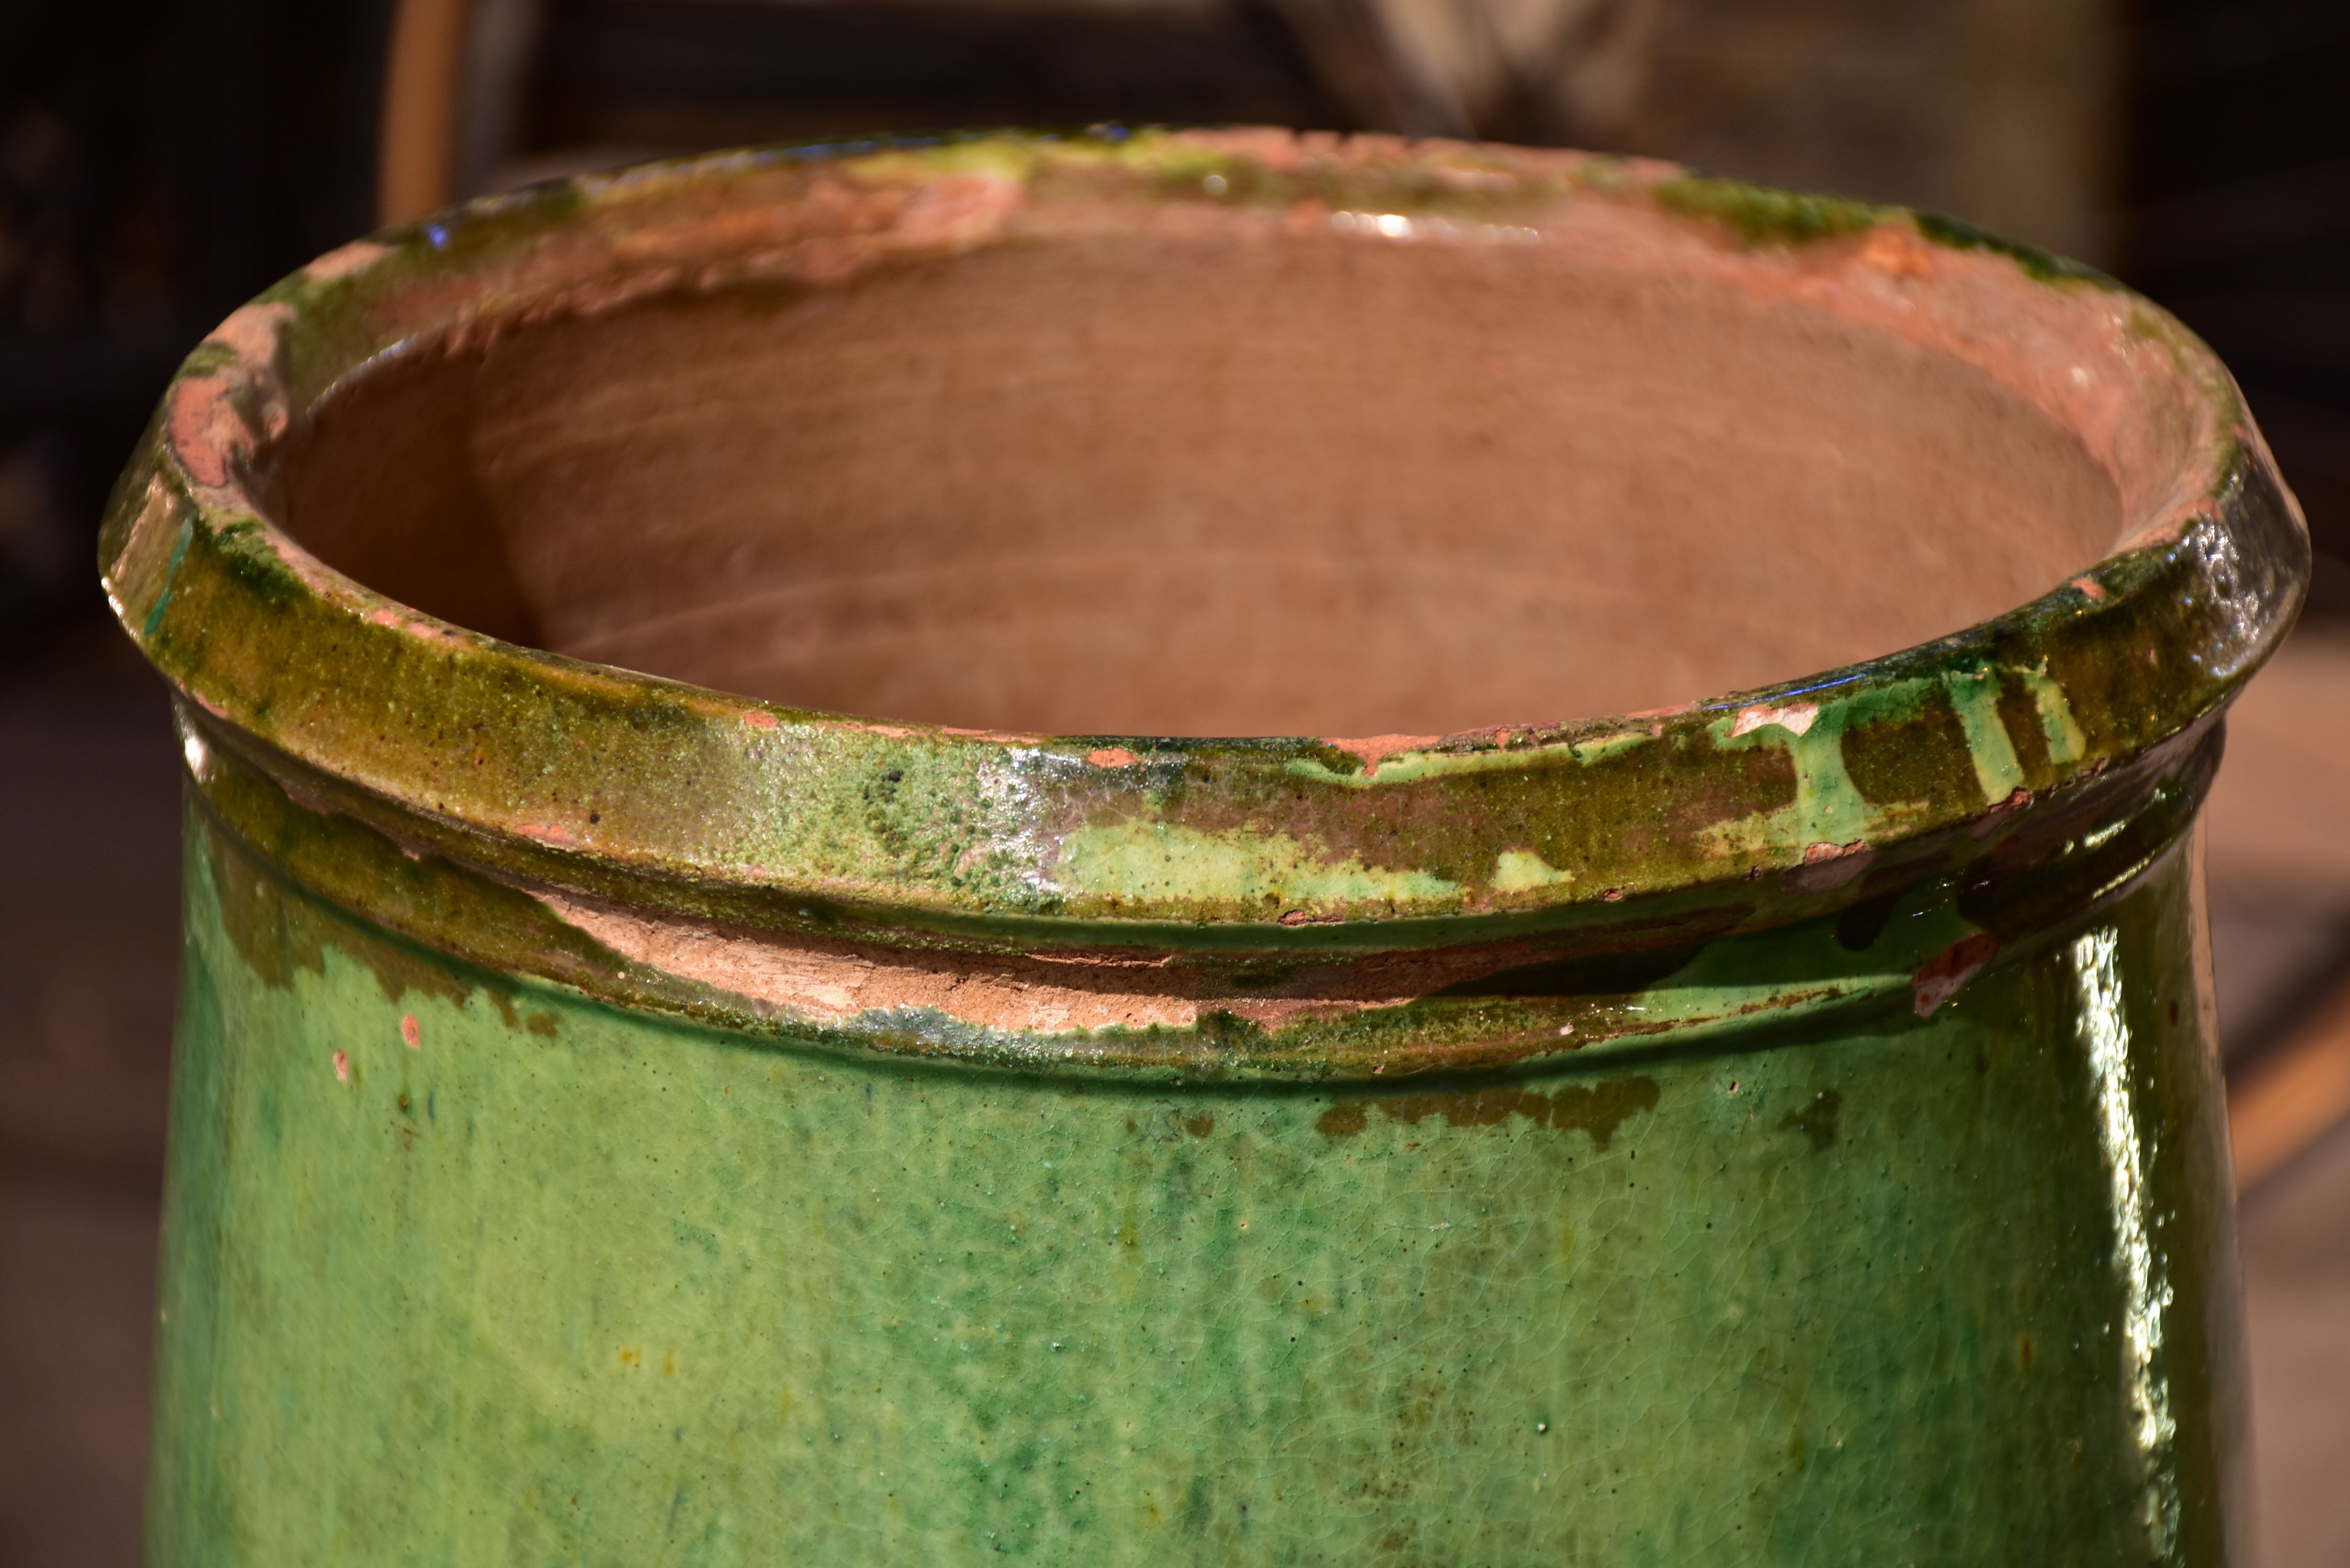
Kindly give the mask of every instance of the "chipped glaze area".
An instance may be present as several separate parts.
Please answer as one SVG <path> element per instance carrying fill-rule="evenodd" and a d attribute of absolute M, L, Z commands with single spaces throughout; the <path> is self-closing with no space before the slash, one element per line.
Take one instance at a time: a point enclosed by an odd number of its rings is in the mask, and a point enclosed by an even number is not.
<path fill-rule="evenodd" d="M 1633 160 L 1248 132 L 775 150 L 594 178 L 494 200 L 336 252 L 240 313 L 191 358 L 116 495 L 101 552 L 110 602 L 173 688 L 191 785 L 186 945 L 167 1200 L 151 1552 L 154 1563 L 668 1561 L 1158 1563 L 2226 1562 L 2239 1521 L 2237 1337 L 2224 1139 L 2187 836 L 2218 760 L 2223 705 L 2284 632 L 2306 576 L 2306 535 L 2223 369 L 2173 321 L 2111 283 L 1932 217 L 1740 187 Z M 1814 301 L 1983 366 L 2086 434 L 2126 499 L 2131 532 L 2106 561 L 2001 619 L 1860 666 L 1673 710 L 1440 735 L 1205 741 L 987 734 L 810 713 L 533 652 L 433 620 L 325 568 L 268 521 L 269 444 L 373 358 L 554 313 L 758 278 L 817 287 L 869 267 L 1092 225 L 1201 223 L 1212 175 L 1220 222 L 1324 225 L 1362 242 L 1576 245 L 1596 206 L 1647 223 L 1643 265 Z"/>

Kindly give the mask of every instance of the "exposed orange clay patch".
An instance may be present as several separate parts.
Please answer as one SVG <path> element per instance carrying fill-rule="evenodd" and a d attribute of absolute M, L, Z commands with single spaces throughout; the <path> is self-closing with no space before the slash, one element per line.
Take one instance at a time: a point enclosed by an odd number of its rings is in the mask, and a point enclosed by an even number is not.
<path fill-rule="evenodd" d="M 1141 760 L 1137 753 L 1125 747 L 1111 747 L 1093 750 L 1087 753 L 1087 761 L 1094 765 L 1106 768 L 1122 768 L 1134 765 Z"/>
<path fill-rule="evenodd" d="M 1357 739 L 1323 737 L 1322 744 L 1357 757 L 1365 763 L 1365 777 L 1375 776 L 1379 762 L 1391 755 L 1430 748 L 1442 743 L 1443 736 L 1391 734 Z"/>
<path fill-rule="evenodd" d="M 1026 186 L 1001 174 L 976 171 L 946 176 L 921 188 L 902 208 L 896 224 L 899 236 L 920 244 L 958 248 L 980 244 L 996 235 L 1008 217 L 1026 201 Z"/>
<path fill-rule="evenodd" d="M 402 1016 L 400 1027 L 401 1038 L 405 1046 L 411 1051 L 421 1049 L 421 1033 L 418 1022 L 412 1012 Z"/>
<path fill-rule="evenodd" d="M 1054 965 L 1012 957 L 992 960 L 886 949 L 858 950 L 679 919 L 656 919 L 552 895 L 541 895 L 556 916 L 632 960 L 747 999 L 787 1008 L 827 1023 L 874 1011 L 932 1009 L 981 1026 L 1055 1033 L 1110 1027 L 1191 1026 L 1197 1020 L 1198 1003 L 1177 990 L 1189 977 L 1168 976 L 1154 985 L 1106 984 L 1085 965 Z"/>
<path fill-rule="evenodd" d="M 2018 812 L 2031 804 L 2034 797 L 2031 789 L 2018 785 L 2008 796 L 1990 808 L 1970 826 L 1970 835 L 1979 841 L 1986 839 L 1997 832 Z"/>
<path fill-rule="evenodd" d="M 821 1023 L 877 1012 L 931 1009 L 976 1026 L 1018 1032 L 1068 1033 L 1113 1028 L 1192 1027 L 1205 1010 L 1234 1013 L 1272 1031 L 1294 1022 L 1398 1006 L 1451 985 L 1513 968 L 1555 950 L 1520 941 L 1459 950 L 1407 953 L 1299 966 L 1272 994 L 1202 995 L 1203 983 L 1221 971 L 1156 952 L 976 953 L 895 948 L 658 915 L 558 893 L 537 894 L 556 916 L 634 962 Z"/>
<path fill-rule="evenodd" d="M 410 615 L 392 607 L 378 607 L 369 612 L 365 618 L 369 623 L 402 632 L 422 640 L 437 640 L 444 637 L 455 638 L 457 634 L 453 628 L 445 628 L 425 618 Z"/>
<path fill-rule="evenodd" d="M 2083 576 L 2070 580 L 2067 586 L 2074 587 L 2093 601 L 2102 601 L 2108 596 L 2102 585 L 2090 576 Z"/>
<path fill-rule="evenodd" d="M 1999 950 L 1999 941 L 1988 933 L 1977 932 L 1960 940 L 1919 969 L 1912 977 L 1914 1010 L 1918 1017 L 1926 1018 L 1950 999 Z"/>
<path fill-rule="evenodd" d="M 1872 231 L 1856 254 L 1856 259 L 1863 265 L 1889 276 L 1914 279 L 1929 278 L 1934 271 L 1932 254 L 1924 243 L 1901 227 L 1884 224 Z"/>
<path fill-rule="evenodd" d="M 347 1051 L 338 1050 L 332 1054 L 332 1065 L 338 1082 L 347 1084 L 349 1080 L 349 1060 Z"/>
<path fill-rule="evenodd" d="M 249 304 L 234 312 L 207 336 L 205 342 L 228 347 L 242 363 L 265 370 L 275 359 L 280 330 L 294 318 L 293 307 L 284 303 Z"/>
<path fill-rule="evenodd" d="M 345 244 L 314 260 L 303 269 L 305 276 L 314 281 L 334 281 L 365 270 L 392 254 L 391 247 L 368 241 L 359 241 Z"/>
<path fill-rule="evenodd" d="M 197 485 L 216 490 L 226 487 L 230 479 L 230 459 L 251 450 L 253 432 L 229 400 L 233 386 L 226 376 L 206 376 L 183 381 L 174 389 L 168 422 L 171 447 Z"/>
<path fill-rule="evenodd" d="M 774 715 L 756 710 L 743 711 L 741 717 L 743 722 L 755 728 L 772 731 L 778 728 L 778 721 Z"/>
<path fill-rule="evenodd" d="M 1780 706 L 1755 706 L 1741 711 L 1731 732 L 1733 739 L 1769 726 L 1778 726 L 1797 736 L 1805 734 L 1818 716 L 1818 706 L 1813 703 L 1799 702 Z"/>
<path fill-rule="evenodd" d="M 1791 890 L 1804 892 L 1827 891 L 1844 887 L 1858 877 L 1876 860 L 1876 852 L 1862 839 L 1841 845 L 1821 841 L 1809 845 L 1804 851 L 1802 866 L 1782 874 L 1782 886 Z"/>

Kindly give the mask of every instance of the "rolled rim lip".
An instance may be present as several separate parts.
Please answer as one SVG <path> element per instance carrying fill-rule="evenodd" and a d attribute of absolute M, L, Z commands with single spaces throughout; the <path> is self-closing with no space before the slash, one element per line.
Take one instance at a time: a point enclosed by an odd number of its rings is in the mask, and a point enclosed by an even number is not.
<path fill-rule="evenodd" d="M 1799 832 L 1711 868 L 1661 859 L 1653 876 L 1432 893 L 1405 875 L 1261 900 L 1085 895 L 1019 866 L 984 888 L 792 858 L 788 834 L 763 845 L 692 826 L 589 831 L 515 801 L 450 791 L 424 742 L 353 750 L 349 727 L 288 713 L 286 690 L 173 622 L 195 553 L 225 562 L 208 606 L 296 639 L 329 626 L 338 644 L 409 669 L 391 680 L 413 728 L 437 720 L 431 673 L 499 683 L 551 722 L 550 698 L 612 717 L 652 711 L 768 800 L 821 795 L 898 755 L 939 763 L 967 788 L 976 768 L 1056 781 L 1058 815 L 1014 805 L 993 851 L 1052 858 L 1074 798 L 1113 796 L 1147 819 L 1149 779 L 1205 763 L 1211 790 L 1241 794 L 1315 765 L 1359 802 L 1453 771 L 1536 773 L 1643 725 L 1660 742 L 1809 709 L 1804 722 L 1859 713 L 1894 690 L 1979 670 L 2057 626 L 2096 617 L 2116 645 L 2187 628 L 2167 597 L 2205 598 L 2189 687 L 2085 742 L 2068 776 L 2090 776 L 2180 732 L 2225 702 L 2288 629 L 2306 583 L 2306 529 L 2223 366 L 2183 326 L 2112 281 L 1910 210 L 1785 196 L 1645 161 L 1442 143 L 1232 132 L 831 143 L 725 153 L 555 182 L 396 228 L 320 258 L 233 316 L 182 366 L 109 511 L 100 568 L 117 618 L 213 735 L 291 770 L 342 808 L 396 821 L 426 846 L 510 878 L 679 909 L 707 909 L 695 889 L 737 895 L 726 912 L 788 927 L 803 917 L 949 934 L 1179 943 L 1203 927 L 1245 927 L 1263 946 L 1346 946 L 1342 927 L 1497 929 L 1711 881 L 1803 873 L 1825 843 Z M 631 213 L 667 201 L 724 213 L 756 206 L 760 179 L 827 174 L 899 187 L 902 213 L 957 182 L 1066 173 L 1065 160 L 1150 182 L 1117 199 L 1165 208 L 1165 169 L 1218 168 L 1252 178 L 1282 148 L 1311 148 L 1399 181 L 1470 159 L 1560 182 L 1565 200 L 1662 205 L 1661 191 L 1701 182 L 1726 202 L 1818 203 L 1826 234 L 1725 239 L 1716 214 L 1679 206 L 1666 221 L 1761 258 L 1886 232 L 1941 245 L 1938 264 L 2011 268 L 2057 302 L 2089 288 L 2147 324 L 2197 400 L 2200 424 L 2160 505 L 2140 510 L 2107 556 L 2036 599 L 1960 632 L 1829 671 L 1664 711 L 1420 738 L 1042 736 L 818 713 L 568 658 L 472 632 L 390 600 L 313 558 L 273 521 L 254 461 L 345 379 L 433 340 L 528 316 L 538 246 L 606 219 L 605 255 L 628 243 Z M 1903 815 L 1896 832 L 1865 835 L 1870 854 L 2031 804 L 2024 797 Z M 383 322 L 422 303 L 439 329 L 385 331 Z M 951 254 L 996 237 L 950 233 L 916 254 Z M 330 713 L 345 688 L 312 684 L 313 705 Z M 630 783 L 582 766 L 577 784 Z M 1500 824 L 1491 849 L 1509 854 L 1510 824 Z"/>

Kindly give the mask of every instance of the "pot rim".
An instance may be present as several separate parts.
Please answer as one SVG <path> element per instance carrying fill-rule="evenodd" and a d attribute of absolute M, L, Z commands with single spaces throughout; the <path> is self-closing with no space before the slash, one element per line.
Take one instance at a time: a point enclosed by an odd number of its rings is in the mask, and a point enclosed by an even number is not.
<path fill-rule="evenodd" d="M 1919 865 L 2202 726 L 2275 648 L 2298 608 L 2309 566 L 2305 525 L 2225 368 L 2183 325 L 2111 279 L 1929 213 L 1754 188 L 1649 161 L 1378 137 L 1102 130 L 814 144 L 714 155 L 547 183 L 384 232 L 319 258 L 233 315 L 182 366 L 109 506 L 99 561 L 113 612 L 183 701 L 192 742 L 243 753 L 294 795 L 505 880 L 688 915 L 896 940 L 1303 951 L 1410 948 L 1574 927 L 1744 885 L 1751 925 L 1848 900 L 1871 866 Z M 1821 674 L 1655 711 L 1427 736 L 1204 738 L 1024 735 L 818 713 L 563 657 L 473 632 L 391 600 L 317 561 L 274 522 L 268 464 L 277 443 L 340 384 L 384 359 L 563 312 L 591 312 L 660 292 L 776 279 L 815 285 L 1076 224 L 1158 223 L 1166 234 L 1314 223 L 1362 230 L 1362 242 L 1578 244 L 1592 212 L 1638 231 L 1643 264 L 1814 304 L 1971 359 L 2070 425 L 2116 478 L 2128 514 L 2123 540 L 2096 565 L 2027 604 L 1955 634 Z M 1930 759 L 1922 794 L 1874 800 L 1854 784 L 1855 745 L 1925 746 L 1932 725 L 1963 742 Z M 891 834 L 860 819 L 858 794 L 879 775 L 908 782 Z M 1793 779 L 1793 799 L 1745 788 L 1763 773 Z M 1392 859 L 1398 820 L 1416 825 L 1403 864 Z"/>

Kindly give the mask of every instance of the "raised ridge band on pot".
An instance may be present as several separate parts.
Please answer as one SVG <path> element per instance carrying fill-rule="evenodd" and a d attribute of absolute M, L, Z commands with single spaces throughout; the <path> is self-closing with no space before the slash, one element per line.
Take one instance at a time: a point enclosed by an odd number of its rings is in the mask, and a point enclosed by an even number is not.
<path fill-rule="evenodd" d="M 209 811 L 281 876 L 427 947 L 622 1002 L 829 1042 L 1017 1062 L 1306 1077 L 1523 1061 L 1568 1049 L 1620 1049 L 1836 1006 L 1934 1006 L 1979 966 L 2128 882 L 2190 819 L 2217 756 L 2219 711 L 2291 623 L 2307 566 L 2306 533 L 2225 370 L 2178 323 L 2111 281 L 1908 211 L 1762 192 L 1643 161 L 1240 131 L 791 149 L 720 157 L 536 188 L 337 251 L 236 314 L 188 360 L 113 505 L 100 553 L 116 613 L 179 692 L 190 763 Z M 1162 249 L 1373 269 L 1399 255 L 1534 257 L 1801 319 L 1982 385 L 2068 435 L 2112 493 L 2113 542 L 1976 623 L 1838 668 L 1632 715 L 1494 714 L 1453 733 L 1228 740 L 1003 732 L 827 714 L 536 650 L 511 595 L 467 604 L 471 630 L 340 573 L 280 525 L 332 409 L 420 362 L 675 302 L 774 295 L 785 306 L 981 259 L 1058 254 L 1139 236 Z M 1741 939 L 1812 921 L 1820 938 L 1804 972 L 1746 973 Z M 1846 607 L 1800 574 L 1756 580 L 1781 614 L 1835 618 Z"/>

